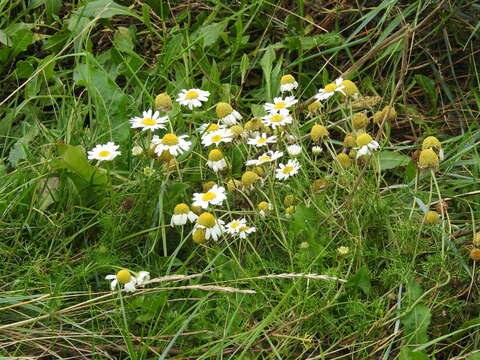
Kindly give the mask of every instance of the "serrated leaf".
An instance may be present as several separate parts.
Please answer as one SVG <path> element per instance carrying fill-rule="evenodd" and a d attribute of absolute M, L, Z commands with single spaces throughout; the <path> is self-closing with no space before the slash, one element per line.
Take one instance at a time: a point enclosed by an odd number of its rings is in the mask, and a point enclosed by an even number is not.
<path fill-rule="evenodd" d="M 381 171 L 389 170 L 403 166 L 407 166 L 410 163 L 411 159 L 409 156 L 402 154 L 390 151 L 381 151 L 378 156 L 379 165 Z"/>
<path fill-rule="evenodd" d="M 366 267 L 364 266 L 355 274 L 348 280 L 347 285 L 350 286 L 356 287 L 360 289 L 367 295 L 371 292 L 371 285 L 368 271 Z"/>

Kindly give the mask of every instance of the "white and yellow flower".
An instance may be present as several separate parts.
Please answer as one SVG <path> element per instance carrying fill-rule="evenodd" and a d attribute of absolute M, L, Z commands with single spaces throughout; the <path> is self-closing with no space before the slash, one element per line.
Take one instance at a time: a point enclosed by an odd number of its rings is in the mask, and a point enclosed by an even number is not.
<path fill-rule="evenodd" d="M 293 120 L 290 114 L 287 109 L 283 109 L 275 113 L 271 113 L 263 117 L 263 124 L 266 126 L 272 127 L 274 129 L 279 126 L 284 126 L 292 123 L 294 121 Z"/>
<path fill-rule="evenodd" d="M 243 218 L 239 219 L 237 219 L 230 222 L 225 225 L 225 232 L 232 235 L 239 233 L 241 228 L 246 226 L 246 220 Z"/>
<path fill-rule="evenodd" d="M 216 105 L 216 113 L 219 120 L 220 121 L 224 124 L 228 126 L 231 126 L 237 124 L 238 120 L 241 120 L 242 118 L 241 114 L 237 111 L 232 108 L 230 104 L 222 102 L 221 102 Z"/>
<path fill-rule="evenodd" d="M 256 232 L 256 228 L 254 227 L 245 226 L 239 229 L 241 230 L 238 233 L 238 237 L 241 239 L 246 239 L 248 235 L 254 232 Z"/>
<path fill-rule="evenodd" d="M 338 254 L 343 256 L 348 254 L 349 252 L 349 248 L 346 246 L 341 246 L 337 248 L 337 250 Z"/>
<path fill-rule="evenodd" d="M 251 138 L 247 140 L 247 144 L 257 146 L 257 147 L 268 146 L 268 144 L 272 144 L 277 142 L 277 136 L 273 135 L 274 136 L 268 136 L 268 134 L 264 133 L 258 134 L 260 133 L 256 133 L 254 138 Z"/>
<path fill-rule="evenodd" d="M 207 101 L 210 94 L 210 92 L 195 88 L 191 89 L 182 89 L 177 98 L 176 101 L 182 105 L 188 107 L 191 111 L 195 107 L 201 107 L 202 103 Z"/>
<path fill-rule="evenodd" d="M 193 222 L 197 220 L 198 216 L 191 211 L 189 206 L 188 205 L 184 203 L 180 203 L 175 206 L 173 211 L 173 215 L 172 215 L 170 224 L 171 226 L 175 226 L 176 225 L 181 226 L 185 225 L 188 221 Z"/>
<path fill-rule="evenodd" d="M 377 141 L 373 140 L 371 136 L 367 133 L 363 133 L 356 138 L 357 149 L 356 156 L 357 159 L 362 156 L 367 155 L 371 155 L 373 150 L 377 150 L 379 149 L 379 145 Z"/>
<path fill-rule="evenodd" d="M 265 201 L 261 201 L 257 206 L 259 213 L 260 216 L 265 217 L 267 213 L 267 212 L 271 211 L 273 208 L 272 204 L 269 203 Z"/>
<path fill-rule="evenodd" d="M 161 155 L 165 151 L 169 152 L 173 156 L 177 156 L 189 150 L 191 146 L 191 142 L 186 140 L 188 137 L 188 135 L 184 135 L 178 136 L 172 133 L 167 133 L 169 134 L 165 134 L 161 140 L 158 138 L 152 139 L 152 143 L 156 143 L 155 149 L 155 153 Z"/>
<path fill-rule="evenodd" d="M 210 190 L 204 193 L 193 193 L 193 200 L 192 205 L 201 207 L 205 209 L 210 205 L 221 205 L 226 198 L 225 189 L 224 187 L 221 187 L 215 184 L 210 189 Z"/>
<path fill-rule="evenodd" d="M 287 163 L 288 164 L 279 164 L 279 166 L 276 170 L 276 178 L 280 180 L 285 180 L 294 175 L 297 174 L 301 166 L 298 161 L 294 159 L 290 159 Z"/>
<path fill-rule="evenodd" d="M 117 156 L 121 154 L 121 153 L 122 152 L 118 151 L 119 145 L 115 145 L 115 143 L 113 142 L 109 142 L 106 144 L 100 145 L 100 144 L 95 146 L 92 150 L 88 151 L 88 159 L 92 160 L 107 161 L 111 161 Z"/>
<path fill-rule="evenodd" d="M 299 101 L 293 96 L 289 96 L 284 99 L 281 97 L 275 97 L 273 103 L 268 103 L 264 104 L 264 107 L 267 112 L 272 113 L 276 113 L 280 111 L 280 110 L 284 110 L 289 108 L 297 103 Z"/>
<path fill-rule="evenodd" d="M 204 229 L 205 233 L 201 235 L 204 236 L 205 240 L 209 240 L 211 237 L 215 242 L 220 238 L 224 231 L 224 222 L 221 220 L 216 218 L 213 214 L 206 212 L 199 215 L 196 225 L 194 227 L 194 232 L 199 229 Z"/>
<path fill-rule="evenodd" d="M 345 93 L 343 90 L 345 86 L 343 85 L 342 84 L 343 80 L 341 77 L 336 79 L 334 83 L 327 84 L 324 88 L 319 89 L 319 91 L 315 96 L 315 98 L 319 101 L 325 100 L 329 98 L 335 94 L 335 92 L 339 92 L 345 95 Z"/>
<path fill-rule="evenodd" d="M 227 129 L 220 129 L 218 130 L 217 130 L 205 133 L 202 137 L 202 144 L 207 147 L 213 144 L 217 146 L 221 143 L 224 142 L 231 142 L 233 138 L 233 134 L 231 130 Z"/>
<path fill-rule="evenodd" d="M 297 88 L 298 87 L 298 83 L 297 82 L 293 76 L 289 74 L 282 76 L 282 78 L 280 80 L 280 91 L 282 92 L 291 91 Z"/>
<path fill-rule="evenodd" d="M 245 163 L 248 167 L 253 165 L 258 166 L 266 163 L 275 161 L 276 160 L 283 156 L 283 152 L 277 151 L 267 151 L 267 152 L 258 157 L 257 159 L 251 160 L 246 161 Z"/>
<path fill-rule="evenodd" d="M 229 166 L 228 165 L 221 150 L 217 149 L 212 149 L 214 150 L 211 150 L 208 156 L 207 166 L 213 170 L 215 172 L 221 171 L 227 168 Z"/>
<path fill-rule="evenodd" d="M 210 132 L 226 128 L 226 125 L 222 124 L 214 123 L 204 123 L 198 127 L 198 132 L 202 134 L 206 132 Z"/>
<path fill-rule="evenodd" d="M 168 116 L 160 117 L 160 113 L 157 111 L 153 112 L 151 109 L 143 112 L 142 117 L 134 117 L 130 119 L 131 128 L 141 128 L 142 131 L 149 130 L 153 131 L 157 129 L 164 129 L 165 125 L 164 124 L 168 122 Z"/>
<path fill-rule="evenodd" d="M 124 290 L 128 292 L 136 291 L 136 286 L 139 286 L 150 279 L 150 273 L 145 271 L 140 271 L 136 277 L 131 275 L 131 273 L 127 270 L 123 269 L 119 271 L 114 275 L 108 275 L 104 278 L 111 281 L 110 287 L 113 292 L 118 284 L 122 284 L 124 286 Z"/>

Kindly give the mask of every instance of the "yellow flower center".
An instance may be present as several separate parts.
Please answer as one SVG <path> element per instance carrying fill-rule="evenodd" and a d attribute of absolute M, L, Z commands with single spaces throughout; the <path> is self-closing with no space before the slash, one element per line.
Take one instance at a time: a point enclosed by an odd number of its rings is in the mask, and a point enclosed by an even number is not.
<path fill-rule="evenodd" d="M 238 226 L 242 224 L 238 221 L 236 221 L 234 222 L 231 224 L 230 223 L 230 227 L 234 229 L 238 227 Z"/>
<path fill-rule="evenodd" d="M 227 103 L 221 102 L 216 105 L 216 113 L 218 118 L 221 119 L 229 115 L 233 112 L 233 108 Z"/>
<path fill-rule="evenodd" d="M 246 171 L 242 176 L 242 178 L 241 179 L 243 184 L 247 186 L 251 185 L 257 182 L 259 178 L 259 176 L 255 173 L 251 171 Z"/>
<path fill-rule="evenodd" d="M 292 166 L 287 166 L 283 168 L 282 173 L 285 174 L 289 174 L 293 169 L 294 171 L 294 167 Z"/>
<path fill-rule="evenodd" d="M 164 145 L 171 146 L 177 145 L 179 142 L 179 141 L 178 137 L 174 134 L 169 133 L 169 134 L 164 135 L 162 142 Z"/>
<path fill-rule="evenodd" d="M 277 114 L 275 115 L 273 115 L 270 119 L 271 122 L 280 122 L 284 119 L 283 118 L 281 115 Z"/>
<path fill-rule="evenodd" d="M 218 196 L 213 192 L 208 192 L 204 194 L 203 193 L 202 200 L 203 201 L 210 201 L 216 198 Z"/>
<path fill-rule="evenodd" d="M 280 109 L 284 108 L 287 104 L 286 102 L 282 101 L 280 102 L 279 102 L 274 105 L 274 109 Z"/>
<path fill-rule="evenodd" d="M 193 241 L 198 244 L 204 243 L 206 240 L 206 233 L 205 229 L 201 228 L 197 228 L 199 229 L 196 229 L 192 236 Z"/>
<path fill-rule="evenodd" d="M 156 124 L 156 120 L 155 120 L 152 118 L 146 118 L 141 121 L 141 123 L 142 125 L 151 126 Z"/>
<path fill-rule="evenodd" d="M 212 150 L 211 150 L 208 156 L 208 160 L 213 161 L 219 161 L 224 158 L 223 152 L 218 149 L 214 149 Z"/>
<path fill-rule="evenodd" d="M 212 124 L 210 125 L 209 125 L 206 131 L 209 132 L 216 131 L 214 130 L 219 130 L 219 126 L 216 124 Z"/>
<path fill-rule="evenodd" d="M 266 211 L 269 209 L 269 204 L 267 202 L 263 201 L 258 204 L 258 208 L 261 210 Z"/>
<path fill-rule="evenodd" d="M 261 138 L 256 141 L 260 144 L 263 144 L 267 142 L 267 138 Z"/>
<path fill-rule="evenodd" d="M 332 92 L 336 90 L 337 88 L 337 87 L 336 83 L 329 83 L 331 84 L 327 84 L 324 89 L 324 92 Z"/>
<path fill-rule="evenodd" d="M 217 143 L 215 142 L 220 142 L 222 140 L 222 136 L 220 135 L 214 135 L 213 137 L 212 135 L 211 141 Z"/>
<path fill-rule="evenodd" d="M 245 231 L 249 229 L 249 227 L 245 226 L 242 227 L 242 229 L 241 227 L 239 231 L 241 232 Z"/>
<path fill-rule="evenodd" d="M 260 156 L 258 160 L 263 162 L 268 161 L 272 160 L 271 159 L 271 157 L 267 156 Z"/>
<path fill-rule="evenodd" d="M 101 151 L 98 155 L 100 157 L 105 157 L 109 155 L 110 155 L 110 151 L 106 150 Z"/>
<path fill-rule="evenodd" d="M 372 138 L 369 134 L 365 133 L 359 135 L 356 140 L 357 146 L 361 147 L 367 145 L 372 142 Z"/>
<path fill-rule="evenodd" d="M 295 82 L 295 78 L 292 75 L 288 74 L 283 76 L 282 77 L 280 81 L 281 85 L 289 84 L 293 84 Z"/>
<path fill-rule="evenodd" d="M 190 100 L 195 99 L 199 96 L 198 92 L 193 90 L 188 91 L 185 95 L 186 99 Z"/>
<path fill-rule="evenodd" d="M 131 275 L 129 271 L 124 269 L 117 272 L 116 277 L 117 281 L 122 284 L 126 284 L 130 282 L 131 280 Z"/>
<path fill-rule="evenodd" d="M 215 226 L 216 220 L 214 216 L 210 213 L 206 212 L 204 213 L 202 213 L 198 218 L 198 224 L 210 228 Z"/>
<path fill-rule="evenodd" d="M 175 215 L 177 215 L 188 214 L 190 210 L 187 204 L 182 203 L 175 205 L 174 211 L 173 211 Z"/>

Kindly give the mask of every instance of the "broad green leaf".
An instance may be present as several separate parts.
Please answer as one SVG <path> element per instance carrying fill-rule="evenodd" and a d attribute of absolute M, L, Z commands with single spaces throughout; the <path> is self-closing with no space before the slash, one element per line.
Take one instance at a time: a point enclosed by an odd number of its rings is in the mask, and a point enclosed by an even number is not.
<path fill-rule="evenodd" d="M 197 34 L 197 38 L 201 40 L 204 48 L 209 47 L 215 44 L 224 31 L 226 25 L 225 21 L 218 23 L 213 23 L 202 27 L 198 30 Z"/>
<path fill-rule="evenodd" d="M 298 205 L 295 209 L 292 220 L 289 227 L 289 232 L 292 236 L 294 238 L 299 235 L 303 231 L 307 231 L 313 238 L 313 232 L 311 231 L 313 227 L 318 221 L 318 213 L 314 208 L 303 205 Z"/>
<path fill-rule="evenodd" d="M 428 340 L 427 330 L 431 320 L 431 311 L 425 304 L 419 304 L 414 306 L 414 307 L 411 311 L 401 318 L 401 322 L 405 327 L 405 335 L 407 343 L 412 344 L 422 344 L 427 342 Z"/>
<path fill-rule="evenodd" d="M 85 5 L 78 8 L 74 13 L 74 14 L 85 17 L 89 17 L 94 18 L 94 17 L 105 18 L 110 18 L 117 15 L 123 15 L 136 16 L 133 12 L 126 7 L 120 5 L 116 3 L 112 0 L 97 0 L 89 2 Z"/>
<path fill-rule="evenodd" d="M 371 290 L 372 290 L 368 271 L 366 267 L 364 266 L 355 274 L 348 280 L 347 285 L 355 287 L 361 289 L 366 295 L 370 294 Z"/>
<path fill-rule="evenodd" d="M 168 37 L 170 38 L 165 47 L 164 62 L 165 66 L 168 67 L 172 64 L 171 63 L 182 56 L 183 42 L 183 35 L 181 34 L 177 34 L 173 36 Z"/>
<path fill-rule="evenodd" d="M 44 0 L 46 13 L 48 21 L 52 23 L 53 17 L 54 15 L 58 15 L 62 6 L 62 0 Z"/>
<path fill-rule="evenodd" d="M 115 31 L 113 43 L 118 50 L 126 52 L 130 52 L 133 51 L 134 47 L 134 42 L 132 38 L 132 35 L 129 29 L 125 27 L 118 27 L 116 31 Z"/>
<path fill-rule="evenodd" d="M 22 60 L 21 60 L 17 62 L 16 66 L 15 75 L 20 79 L 24 79 L 28 78 L 32 75 L 34 71 L 34 67 L 33 66 L 30 62 Z"/>
<path fill-rule="evenodd" d="M 436 87 L 436 84 L 434 80 L 424 75 L 420 74 L 416 74 L 415 77 L 416 82 L 420 85 L 426 94 L 430 101 L 432 105 L 434 111 L 436 111 L 438 97 L 439 93 Z"/>
<path fill-rule="evenodd" d="M 275 52 L 271 46 L 270 46 L 266 48 L 265 52 L 260 61 L 260 63 L 264 76 L 266 83 L 267 101 L 271 101 L 272 99 L 272 91 L 271 86 L 272 78 L 272 73 L 273 63 L 275 59 Z"/>
<path fill-rule="evenodd" d="M 415 352 L 410 349 L 411 348 L 403 347 L 400 352 L 398 360 L 429 360 L 428 356 L 422 352 Z"/>
<path fill-rule="evenodd" d="M 20 29 L 19 31 L 15 33 L 12 37 L 12 41 L 11 56 L 14 57 L 16 56 L 27 49 L 29 45 L 30 45 L 34 42 L 34 38 L 33 34 L 30 30 L 26 29 Z"/>
<path fill-rule="evenodd" d="M 403 166 L 407 166 L 411 162 L 411 158 L 409 156 L 402 154 L 390 151 L 381 151 L 378 156 L 378 160 L 381 171 L 389 170 Z"/>
<path fill-rule="evenodd" d="M 31 125 L 26 122 L 22 122 L 23 132 L 23 136 L 17 140 L 11 149 L 8 158 L 9 161 L 12 166 L 16 166 L 20 160 L 25 160 L 27 155 L 25 150 L 30 142 L 38 135 L 38 129 L 36 125 Z"/>
<path fill-rule="evenodd" d="M 240 64 L 241 81 L 242 83 L 245 79 L 246 74 L 249 68 L 249 58 L 247 54 L 243 54 Z"/>
<path fill-rule="evenodd" d="M 55 52 L 59 51 L 62 47 L 64 47 L 70 38 L 71 32 L 66 28 L 59 31 L 57 31 L 51 36 L 44 40 L 42 47 L 43 51 L 50 51 Z"/>
<path fill-rule="evenodd" d="M 9 36 L 2 30 L 0 30 L 0 43 L 6 46 L 11 46 L 11 40 Z"/>

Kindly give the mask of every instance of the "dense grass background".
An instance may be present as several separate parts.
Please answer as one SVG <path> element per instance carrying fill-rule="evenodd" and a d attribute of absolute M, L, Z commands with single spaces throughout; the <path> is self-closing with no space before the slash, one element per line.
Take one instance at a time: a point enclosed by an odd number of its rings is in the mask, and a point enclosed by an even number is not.
<path fill-rule="evenodd" d="M 44 358 L 121 358 L 144 359 L 184 358 L 293 359 L 478 359 L 480 342 L 477 268 L 468 256 L 480 219 L 479 172 L 479 30 L 480 6 L 473 1 L 260 1 L 112 1 L 0 0 L 0 255 L 0 352 L 1 356 Z M 364 96 L 378 96 L 369 112 L 392 102 L 400 115 L 379 132 L 385 150 L 394 157 L 386 172 L 369 167 L 340 172 L 326 156 L 321 162 L 306 153 L 304 161 L 316 164 L 287 186 L 277 188 L 269 181 L 263 193 L 275 204 L 274 216 L 264 220 L 255 215 L 247 201 L 258 202 L 264 198 L 236 198 L 234 213 L 251 215 L 259 231 L 246 241 L 194 244 L 189 233 L 167 227 L 174 204 L 186 200 L 208 180 L 217 180 L 192 158 L 183 164 L 183 177 L 167 176 L 160 166 L 151 178 L 142 172 L 150 162 L 131 157 L 129 147 L 144 140 L 130 128 L 127 119 L 152 106 L 156 94 L 166 91 L 173 97 L 183 88 L 198 87 L 213 93 L 207 108 L 183 115 L 177 106 L 172 115 L 175 128 L 187 132 L 214 116 L 209 108 L 218 101 L 231 102 L 247 119 L 277 94 L 279 77 L 292 72 L 300 84 L 299 98 L 306 101 L 324 84 L 343 74 L 355 82 Z M 110 165 L 111 179 L 105 189 L 85 184 L 58 163 L 60 144 L 83 145 L 86 149 L 111 140 L 121 144 L 123 156 Z M 182 282 L 166 281 L 133 294 L 110 293 L 104 276 L 121 268 L 150 271 L 154 277 L 173 274 L 204 274 Z M 414 158 L 424 137 L 435 134 L 442 142 L 446 157 L 435 179 L 427 172 L 417 176 Z M 427 204 L 451 197 L 442 223 L 432 227 L 421 223 Z M 284 273 L 317 273 L 348 279 L 348 283 L 302 278 L 257 278 L 264 275 Z M 297 198 L 297 211 L 291 219 L 285 219 L 283 197 L 293 192 Z M 204 284 L 255 290 L 256 294 L 229 293 L 202 289 Z M 233 161 L 232 175 L 240 176 L 244 159 L 233 148 L 228 155 Z M 326 178 L 329 187 L 319 193 L 310 191 L 315 178 Z M 348 115 L 341 109 L 323 118 L 330 125 Z M 342 258 L 336 251 L 341 244 L 350 247 L 350 253 Z M 341 133 L 332 131 L 332 145 L 340 145 Z M 312 120 L 299 127 L 299 134 L 308 133 Z M 188 284 L 198 289 L 177 289 Z"/>

